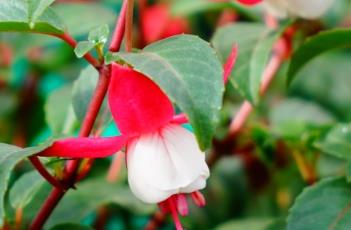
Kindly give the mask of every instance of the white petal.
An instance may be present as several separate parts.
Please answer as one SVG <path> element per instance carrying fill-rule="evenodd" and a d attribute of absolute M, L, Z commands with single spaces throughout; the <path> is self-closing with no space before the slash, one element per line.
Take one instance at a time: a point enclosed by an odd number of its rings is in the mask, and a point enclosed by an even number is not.
<path fill-rule="evenodd" d="M 323 15 L 331 6 L 333 2 L 333 0 L 285 0 L 287 1 L 289 6 L 289 10 L 294 14 L 307 19 L 312 19 L 317 18 Z"/>
<path fill-rule="evenodd" d="M 206 180 L 208 177 L 209 176 L 201 175 L 192 183 L 185 187 L 180 189 L 180 193 L 192 193 L 192 192 L 204 189 L 206 186 Z"/>
<path fill-rule="evenodd" d="M 179 189 L 184 188 L 190 185 L 195 181 L 201 176 L 205 181 L 209 176 L 209 170 L 207 165 L 205 161 L 205 154 L 200 150 L 195 138 L 194 134 L 189 131 L 181 126 L 177 125 L 169 125 L 162 130 L 162 135 L 164 139 L 166 145 L 171 158 L 177 170 L 178 177 L 183 178 L 179 182 L 177 186 Z"/>
<path fill-rule="evenodd" d="M 178 125 L 168 125 L 158 133 L 144 135 L 139 138 L 128 145 L 127 156 L 128 178 L 131 189 L 138 198 L 148 203 L 154 203 L 162 201 L 174 194 L 178 193 L 182 190 L 190 192 L 203 188 L 209 175 L 209 171 L 205 161 L 205 155 L 200 150 L 193 134 L 182 127 Z"/>
<path fill-rule="evenodd" d="M 177 192 L 177 188 L 171 189 L 159 189 L 156 185 L 162 185 L 164 187 L 171 187 L 172 173 L 175 171 L 166 151 L 159 135 L 155 134 L 146 135 L 135 140 L 128 146 L 127 153 L 128 183 L 135 196 L 147 203 L 156 203 L 166 199 L 173 194 Z"/>

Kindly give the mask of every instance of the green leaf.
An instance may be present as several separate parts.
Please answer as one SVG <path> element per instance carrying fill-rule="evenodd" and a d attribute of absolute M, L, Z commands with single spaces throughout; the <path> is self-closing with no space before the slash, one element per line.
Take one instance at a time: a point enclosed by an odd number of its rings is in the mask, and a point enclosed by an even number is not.
<path fill-rule="evenodd" d="M 97 70 L 91 66 L 90 65 L 81 71 L 81 72 L 78 78 L 74 83 L 72 94 L 72 98 L 73 108 L 76 115 L 79 120 L 83 120 L 85 116 L 87 109 L 89 105 L 95 89 L 98 81 L 99 76 Z"/>
<path fill-rule="evenodd" d="M 351 186 L 346 182 L 344 178 L 329 178 L 323 180 L 312 186 L 305 189 L 302 193 L 296 200 L 289 212 L 289 215 L 287 221 L 288 226 L 287 227 L 288 230 L 317 230 L 315 229 L 324 230 L 330 229 L 346 230 L 351 228 L 351 218 L 349 218 L 351 214 Z"/>
<path fill-rule="evenodd" d="M 235 220 L 231 221 L 217 227 L 216 230 L 239 230 L 243 229 L 256 230 L 263 230 L 267 228 L 273 221 L 273 219 L 271 218 L 249 218 L 251 219 L 247 219 Z"/>
<path fill-rule="evenodd" d="M 271 38 L 267 40 L 268 30 L 263 24 L 253 23 L 236 23 L 231 25 L 225 26 L 217 30 L 212 40 L 212 43 L 214 47 L 220 55 L 223 63 L 229 55 L 232 46 L 236 43 L 239 47 L 238 56 L 234 70 L 232 72 L 230 80 L 233 85 L 244 98 L 253 102 L 254 98 L 257 98 L 260 82 L 261 84 L 262 70 L 254 70 L 251 68 L 255 67 L 260 59 L 266 60 L 270 52 L 271 46 L 267 43 L 271 43 Z M 259 54 L 259 57 L 255 57 L 254 53 Z M 264 65 L 267 63 L 261 63 Z"/>
<path fill-rule="evenodd" d="M 67 134 L 71 131 L 76 120 L 75 116 L 73 112 L 72 103 L 72 98 L 71 94 L 72 90 L 71 84 L 54 91 L 50 96 L 49 96 L 45 105 L 45 115 L 46 121 L 48 125 L 55 134 Z"/>
<path fill-rule="evenodd" d="M 35 24 L 36 21 L 44 12 L 55 0 L 27 0 L 28 8 L 28 15 L 29 23 L 31 24 Z"/>
<path fill-rule="evenodd" d="M 171 11 L 174 15 L 179 15 L 186 16 L 198 13 L 205 12 L 220 10 L 222 10 L 229 7 L 231 3 L 225 2 L 219 2 L 221 3 L 208 1 L 198 0 L 194 0 L 190 1 L 186 0 L 180 0 L 175 2 L 172 6 Z"/>
<path fill-rule="evenodd" d="M 288 25 L 289 25 L 293 22 L 289 21 L 284 24 L 276 31 L 271 31 L 262 24 L 256 23 L 237 23 L 225 26 L 217 30 L 212 40 L 212 44 L 219 53 L 224 63 L 230 52 L 233 44 L 238 44 L 238 58 L 234 70 L 232 71 L 230 81 L 238 92 L 246 99 L 256 105 L 259 101 L 259 94 L 262 77 L 271 54 L 273 46 Z"/>
<path fill-rule="evenodd" d="M 329 52 L 319 56 L 314 59 L 298 73 L 289 88 L 289 94 L 291 94 L 310 99 L 316 101 L 335 114 L 342 120 L 351 121 L 351 107 L 349 106 L 351 103 L 351 91 L 349 86 L 351 85 L 351 79 L 349 74 L 351 71 L 350 58 L 349 53 L 336 50 L 336 52 Z"/>
<path fill-rule="evenodd" d="M 286 138 L 300 138 L 303 134 L 309 127 L 314 126 L 329 125 L 335 123 L 335 119 L 332 114 L 331 114 L 316 103 L 296 98 L 288 98 L 283 101 L 272 108 L 269 115 L 270 124 L 272 125 L 272 130 L 277 134 L 285 137 Z"/>
<path fill-rule="evenodd" d="M 113 26 L 117 17 L 117 16 L 111 8 L 105 7 L 101 4 L 93 3 L 65 3 L 67 4 L 61 3 L 63 4 L 58 4 L 53 7 L 53 10 L 60 16 L 67 26 L 69 33 L 74 36 L 81 36 L 86 35 L 92 30 L 100 26 L 105 24 Z"/>
<path fill-rule="evenodd" d="M 18 208 L 23 208 L 31 201 L 33 197 L 40 188 L 45 181 L 37 171 L 32 171 L 23 175 L 15 182 L 13 186 L 10 190 L 9 196 L 10 202 L 13 208 L 17 209 Z"/>
<path fill-rule="evenodd" d="M 235 1 L 229 2 L 231 1 L 223 2 L 216 2 L 200 0 L 177 0 L 179 1 L 175 1 L 172 5 L 171 12 L 172 14 L 177 16 L 179 15 L 184 17 L 185 16 L 189 16 L 200 13 L 207 13 L 211 11 L 221 11 L 230 8 L 234 10 L 239 14 L 244 16 L 247 18 L 255 20 L 259 20 L 259 17 L 254 14 L 244 6 L 235 2 Z"/>
<path fill-rule="evenodd" d="M 88 40 L 96 44 L 102 44 L 106 43 L 110 33 L 108 25 L 105 24 L 105 25 L 100 26 L 96 28 L 89 32 Z"/>
<path fill-rule="evenodd" d="M 351 29 L 335 29 L 331 30 L 325 31 L 307 39 L 294 53 L 292 57 L 288 72 L 288 83 L 290 83 L 294 77 L 300 70 L 303 67 L 310 61 L 319 55 L 325 52 L 333 49 L 351 47 Z"/>
<path fill-rule="evenodd" d="M 135 70 L 144 74 L 161 87 L 170 98 L 173 101 L 188 115 L 201 149 L 207 148 L 210 144 L 218 118 L 218 113 L 222 103 L 223 85 L 222 74 L 223 70 L 214 52 L 211 48 L 208 43 L 193 35 L 179 35 L 155 43 L 146 47 L 139 53 L 120 53 L 120 57 L 126 62 L 133 66 Z"/>
<path fill-rule="evenodd" d="M 348 183 L 351 183 L 351 161 L 349 161 L 348 163 L 347 161 L 345 172 L 345 176 Z"/>
<path fill-rule="evenodd" d="M 82 41 L 78 43 L 74 50 L 75 53 L 78 58 L 81 58 L 82 57 L 87 53 L 93 49 L 94 49 L 95 45 L 96 44 L 90 41 Z"/>
<path fill-rule="evenodd" d="M 48 147 L 52 144 L 51 141 L 42 145 L 34 147 L 26 148 L 23 149 L 18 147 L 6 144 L 0 143 L 0 226 L 4 225 L 3 224 L 3 220 L 5 216 L 5 195 L 8 187 L 8 183 L 10 178 L 11 171 L 18 162 L 24 159 L 29 156 L 40 152 Z"/>
<path fill-rule="evenodd" d="M 61 223 L 63 224 L 59 224 L 51 228 L 50 230 L 92 230 L 94 229 L 88 226 L 75 223 Z"/>
<path fill-rule="evenodd" d="M 0 31 L 32 32 L 39 33 L 43 33 L 60 34 L 64 32 L 64 26 L 59 18 L 48 6 L 54 1 L 52 0 L 9 0 L 7 1 L 2 1 L 0 7 Z"/>
<path fill-rule="evenodd" d="M 111 204 L 115 204 L 128 210 L 133 213 L 146 214 L 151 214 L 154 210 L 154 206 L 150 205 L 146 205 L 133 196 L 131 192 L 127 186 L 123 186 L 121 185 L 108 183 L 104 178 L 97 178 L 85 181 L 77 185 L 77 190 L 70 190 L 54 211 L 46 226 L 50 227 L 60 223 L 63 221 L 68 222 L 76 222 L 81 220 L 102 205 Z"/>
<path fill-rule="evenodd" d="M 351 160 L 351 124 L 338 124 L 328 132 L 324 138 L 320 142 L 316 144 L 317 147 L 325 153 L 329 154 L 342 159 Z"/>

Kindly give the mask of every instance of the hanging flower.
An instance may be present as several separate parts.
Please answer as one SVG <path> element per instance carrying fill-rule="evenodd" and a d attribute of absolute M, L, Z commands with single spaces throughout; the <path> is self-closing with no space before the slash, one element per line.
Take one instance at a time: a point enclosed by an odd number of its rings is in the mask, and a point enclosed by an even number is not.
<path fill-rule="evenodd" d="M 235 0 L 238 2 L 242 4 L 250 6 L 251 5 L 255 5 L 262 2 L 264 0 Z M 212 0 L 210 1 L 223 2 L 228 2 L 233 0 Z"/>
<path fill-rule="evenodd" d="M 52 146 L 40 153 L 41 156 L 50 156 L 91 158 L 111 156 L 125 146 L 127 159 L 128 181 L 131 189 L 135 196 L 147 203 L 158 203 L 163 211 L 172 213 L 177 229 L 182 229 L 177 213 L 186 216 L 188 212 L 185 194 L 189 194 L 198 206 L 206 205 L 204 198 L 198 190 L 205 188 L 206 180 L 209 176 L 209 170 L 205 160 L 205 155 L 199 148 L 194 135 L 180 125 L 186 120 L 184 116 L 175 116 L 173 105 L 164 93 L 152 80 L 128 67 L 112 63 L 111 80 L 108 92 L 108 102 L 113 117 L 122 135 L 117 137 L 97 138 L 71 138 L 55 141 Z M 236 59 L 236 47 L 234 47 L 225 67 L 224 82 L 228 77 Z"/>
<path fill-rule="evenodd" d="M 269 13 L 279 18 L 285 18 L 289 16 L 296 16 L 307 19 L 314 19 L 319 17 L 323 15 L 331 6 L 334 1 L 332 0 L 268 0 L 264 1 L 265 7 Z"/>
<path fill-rule="evenodd" d="M 185 17 L 176 16 L 172 16 L 170 11 L 170 7 L 168 4 L 162 3 L 155 4 L 151 6 L 147 6 L 144 1 L 139 1 L 142 6 L 140 9 L 140 22 L 141 32 L 143 40 L 144 45 L 149 44 L 158 40 L 166 38 L 171 36 L 190 32 L 190 27 L 188 22 Z"/>

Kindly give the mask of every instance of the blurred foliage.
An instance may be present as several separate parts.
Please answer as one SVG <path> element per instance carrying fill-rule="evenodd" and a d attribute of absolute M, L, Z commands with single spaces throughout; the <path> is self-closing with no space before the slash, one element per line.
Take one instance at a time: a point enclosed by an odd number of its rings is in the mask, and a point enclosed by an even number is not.
<path fill-rule="evenodd" d="M 287 86 L 288 60 L 282 66 L 268 93 L 259 103 L 242 133 L 236 140 L 228 139 L 228 125 L 245 97 L 249 94 L 249 99 L 257 96 L 259 79 L 253 80 L 256 86 L 247 90 L 248 76 L 257 77 L 264 70 L 249 70 L 251 62 L 265 65 L 273 40 L 263 44 L 265 49 L 255 54 L 254 49 L 268 36 L 260 7 L 245 8 L 236 3 L 218 3 L 197 0 L 173 1 L 148 1 L 153 4 L 164 2 L 171 4 L 172 15 L 184 17 L 190 24 L 191 32 L 212 43 L 222 61 L 228 56 L 233 40 L 239 44 L 239 58 L 231 79 L 233 83 L 226 86 L 224 102 L 212 147 L 208 152 L 215 152 L 221 157 L 212 164 L 211 176 L 204 192 L 208 204 L 202 209 L 191 207 L 189 217 L 182 218 L 185 229 L 248 229 L 252 230 L 305 229 L 326 229 L 342 209 L 349 205 L 351 169 L 350 159 L 351 85 L 351 50 L 345 48 L 322 54 L 309 62 L 298 72 L 291 84 Z M 0 142 L 26 147 L 45 143 L 49 137 L 76 136 L 96 83 L 97 74 L 84 60 L 76 58 L 73 50 L 59 40 L 45 35 L 22 33 L 0 32 Z M 77 190 L 69 191 L 46 225 L 46 229 L 90 229 L 89 225 L 96 228 L 104 217 L 105 229 L 142 229 L 151 218 L 157 207 L 143 204 L 134 197 L 129 190 L 124 167 L 114 182 L 107 182 L 105 177 L 113 159 L 108 158 L 95 161 L 92 172 L 77 186 Z M 23 155 L 9 159 L 0 155 L 0 177 L 9 182 L 9 187 L 0 189 L 6 199 L 4 207 L 10 215 L 6 217 L 13 223 L 17 209 L 23 209 L 22 229 L 25 229 L 40 207 L 49 190 L 49 186 L 35 172 Z M 79 41 L 86 41 L 90 31 L 106 24 L 112 32 L 122 1 L 102 0 L 68 1 L 56 0 L 52 9 L 63 21 L 70 33 Z M 309 37 L 320 31 L 351 27 L 351 2 L 347 0 L 337 0 L 332 8 L 321 20 L 311 21 L 297 20 L 298 29 L 293 41 L 295 51 Z M 112 136 L 120 133 L 112 120 L 108 106 L 104 105 L 95 127 L 95 132 L 104 136 Z M 43 162 L 56 174 L 63 166 L 65 159 L 55 159 Z M 139 22 L 135 21 L 135 48 L 143 48 L 142 35 L 139 31 Z M 344 228 L 334 225 L 333 229 L 350 229 L 350 218 L 342 218 Z M 235 16 L 224 23 L 218 24 L 225 11 Z M 167 219 L 159 229 L 173 229 L 171 221 Z M 21 149 L 27 154 L 39 151 L 34 148 Z M 19 162 L 12 173 L 5 172 L 8 167 L 12 168 Z M 235 82 L 238 74 L 242 82 Z M 136 8 L 136 18 L 140 13 Z M 1 144 L 0 151 L 6 148 Z M 236 17 L 239 22 L 232 22 Z M 281 28 L 287 24 L 281 23 Z"/>

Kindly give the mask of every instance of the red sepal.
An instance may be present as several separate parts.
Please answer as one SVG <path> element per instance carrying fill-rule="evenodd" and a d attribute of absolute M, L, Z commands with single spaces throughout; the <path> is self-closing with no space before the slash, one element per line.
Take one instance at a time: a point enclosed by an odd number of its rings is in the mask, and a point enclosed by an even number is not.
<path fill-rule="evenodd" d="M 144 133 L 157 131 L 161 127 L 170 122 L 174 114 L 173 106 L 168 98 L 155 83 L 145 76 L 128 67 L 126 67 L 116 64 L 112 64 L 112 77 L 108 94 L 109 105 L 114 119 L 118 126 L 118 127 L 122 134 L 128 137 L 134 136 L 138 136 Z"/>
<path fill-rule="evenodd" d="M 116 136 L 118 137 L 94 138 L 69 138 L 56 141 L 49 147 L 37 155 L 40 155 L 38 156 L 55 157 L 78 158 L 101 158 L 109 156 L 114 154 L 120 150 L 126 143 L 126 139 L 122 136 Z"/>

